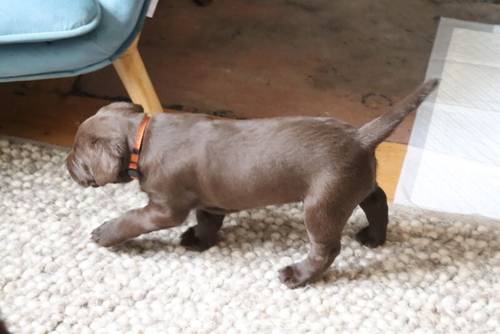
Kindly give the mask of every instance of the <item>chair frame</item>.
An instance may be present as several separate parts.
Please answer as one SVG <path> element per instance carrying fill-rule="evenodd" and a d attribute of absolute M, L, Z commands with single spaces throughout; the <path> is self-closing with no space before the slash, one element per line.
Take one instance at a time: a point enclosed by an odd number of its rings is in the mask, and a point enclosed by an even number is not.
<path fill-rule="evenodd" d="M 132 101 L 133 102 L 142 106 L 145 113 L 152 115 L 163 112 L 163 108 L 146 69 L 138 48 L 139 37 L 138 35 L 131 45 L 118 59 L 113 62 L 113 65 L 119 76 L 124 86 Z"/>

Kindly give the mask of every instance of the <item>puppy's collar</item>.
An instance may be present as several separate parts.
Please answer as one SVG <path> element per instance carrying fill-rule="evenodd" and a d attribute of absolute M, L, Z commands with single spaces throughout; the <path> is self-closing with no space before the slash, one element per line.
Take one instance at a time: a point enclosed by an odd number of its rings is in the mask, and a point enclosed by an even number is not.
<path fill-rule="evenodd" d="M 139 164 L 140 153 L 142 148 L 144 135 L 152 118 L 146 114 L 145 114 L 143 119 L 140 124 L 137 130 L 132 151 L 129 162 L 127 172 L 129 176 L 133 179 L 137 179 L 140 177 Z"/>

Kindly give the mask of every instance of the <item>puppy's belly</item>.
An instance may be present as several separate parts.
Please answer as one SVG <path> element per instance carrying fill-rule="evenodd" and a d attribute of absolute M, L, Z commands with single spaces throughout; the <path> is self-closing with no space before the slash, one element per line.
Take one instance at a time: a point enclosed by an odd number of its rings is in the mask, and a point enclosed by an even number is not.
<path fill-rule="evenodd" d="M 276 156 L 266 156 L 262 154 L 260 159 L 242 157 L 238 162 L 234 159 L 215 159 L 202 165 L 211 167 L 200 171 L 197 178 L 197 190 L 199 201 L 203 206 L 218 208 L 228 211 L 237 211 L 271 205 L 275 205 L 299 201 L 303 199 L 309 188 L 310 180 L 315 178 L 311 171 L 296 161 L 281 160 Z"/>
<path fill-rule="evenodd" d="M 210 196 L 210 198 L 201 201 L 201 207 L 207 211 L 216 214 L 224 214 L 271 205 L 277 205 L 300 201 L 302 201 L 304 192 L 290 189 L 286 187 L 281 188 L 267 189 L 264 191 L 232 191 L 219 192 L 214 196 Z"/>

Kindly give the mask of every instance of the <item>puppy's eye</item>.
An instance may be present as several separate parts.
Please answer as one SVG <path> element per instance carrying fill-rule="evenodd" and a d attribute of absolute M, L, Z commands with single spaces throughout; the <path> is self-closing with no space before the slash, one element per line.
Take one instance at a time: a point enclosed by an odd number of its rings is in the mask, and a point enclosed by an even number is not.
<path fill-rule="evenodd" d="M 82 164 L 82 167 L 85 173 L 89 175 L 91 174 L 91 170 L 90 170 L 89 166 L 85 165 L 87 164 Z"/>
<path fill-rule="evenodd" d="M 93 145 L 95 145 L 99 142 L 99 138 L 95 137 L 92 137 L 90 140 L 90 144 Z"/>

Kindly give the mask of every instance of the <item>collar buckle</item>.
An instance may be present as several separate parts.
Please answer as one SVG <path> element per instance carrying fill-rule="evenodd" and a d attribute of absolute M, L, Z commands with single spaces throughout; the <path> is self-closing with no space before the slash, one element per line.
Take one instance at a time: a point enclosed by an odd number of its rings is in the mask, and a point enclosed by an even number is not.
<path fill-rule="evenodd" d="M 139 171 L 135 169 L 129 168 L 128 167 L 127 172 L 128 176 L 133 179 L 139 179 L 139 178 L 141 175 Z"/>

